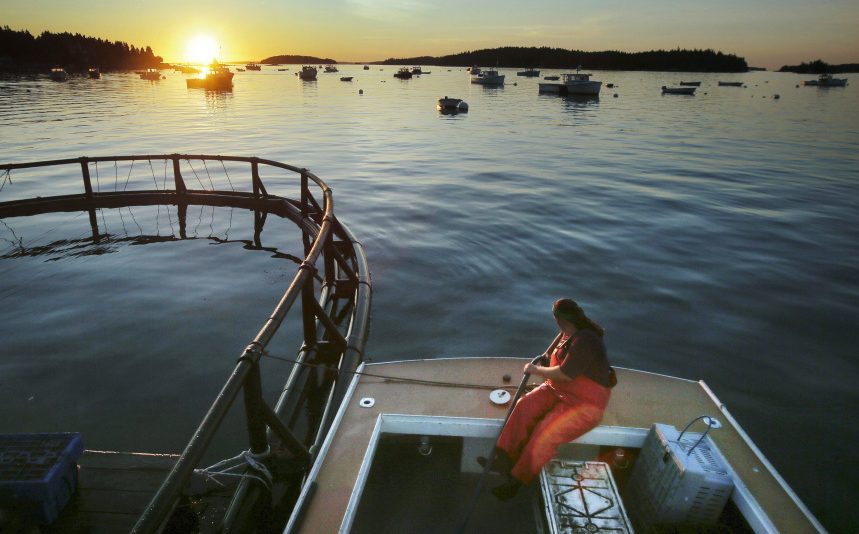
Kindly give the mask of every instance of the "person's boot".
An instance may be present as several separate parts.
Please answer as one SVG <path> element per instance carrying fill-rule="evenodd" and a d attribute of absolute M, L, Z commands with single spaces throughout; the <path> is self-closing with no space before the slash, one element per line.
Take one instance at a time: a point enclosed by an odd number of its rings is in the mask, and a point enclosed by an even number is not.
<path fill-rule="evenodd" d="M 511 499 L 517 494 L 522 485 L 517 479 L 511 477 L 508 481 L 498 486 L 494 487 L 491 491 L 494 496 L 503 502 Z"/>
<path fill-rule="evenodd" d="M 509 476 L 512 469 L 512 461 L 507 453 L 502 448 L 495 447 L 490 470 L 501 474 Z M 479 456 L 476 461 L 485 468 L 487 461 L 486 457 Z"/>

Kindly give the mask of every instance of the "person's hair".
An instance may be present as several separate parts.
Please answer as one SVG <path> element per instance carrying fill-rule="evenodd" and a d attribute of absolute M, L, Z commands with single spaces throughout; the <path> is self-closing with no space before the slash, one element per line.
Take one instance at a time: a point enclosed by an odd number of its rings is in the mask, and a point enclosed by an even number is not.
<path fill-rule="evenodd" d="M 604 334 L 604 329 L 597 323 L 588 317 L 580 306 L 574 300 L 567 298 L 563 298 L 556 301 L 553 306 L 553 314 L 557 317 L 573 324 L 577 330 L 583 330 L 588 329 L 593 331 L 602 337 Z"/>

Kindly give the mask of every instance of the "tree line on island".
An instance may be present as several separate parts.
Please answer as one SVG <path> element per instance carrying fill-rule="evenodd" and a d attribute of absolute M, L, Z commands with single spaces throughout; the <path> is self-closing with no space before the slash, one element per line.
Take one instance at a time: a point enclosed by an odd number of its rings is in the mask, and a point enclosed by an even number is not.
<path fill-rule="evenodd" d="M 806 63 L 804 62 L 798 65 L 785 65 L 780 68 L 778 72 L 790 72 L 808 74 L 819 74 L 828 73 L 832 74 L 839 73 L 852 73 L 859 72 L 859 63 L 855 63 L 831 65 L 819 59 Z"/>
<path fill-rule="evenodd" d="M 110 41 L 78 34 L 45 32 L 35 37 L 28 31 L 13 31 L 8 25 L 0 29 L 0 71 L 11 72 L 41 72 L 55 66 L 60 66 L 71 72 L 84 71 L 91 67 L 97 67 L 102 70 L 117 70 L 155 68 L 162 64 L 162 58 L 155 55 L 149 46 L 139 48 L 120 41 Z"/>
<path fill-rule="evenodd" d="M 581 66 L 586 69 L 708 72 L 744 72 L 748 70 L 748 66 L 744 58 L 711 50 L 687 50 L 678 48 L 673 50 L 655 50 L 643 52 L 631 52 L 611 51 L 591 52 L 545 47 L 503 47 L 464 52 L 439 57 L 425 56 L 406 58 L 391 58 L 379 63 L 392 65 L 425 64 L 444 66 L 523 67 L 569 69 Z"/>
<path fill-rule="evenodd" d="M 334 59 L 300 55 L 279 55 L 275 56 L 269 57 L 260 61 L 261 64 L 271 65 L 288 64 L 331 64 L 338 63 Z"/>

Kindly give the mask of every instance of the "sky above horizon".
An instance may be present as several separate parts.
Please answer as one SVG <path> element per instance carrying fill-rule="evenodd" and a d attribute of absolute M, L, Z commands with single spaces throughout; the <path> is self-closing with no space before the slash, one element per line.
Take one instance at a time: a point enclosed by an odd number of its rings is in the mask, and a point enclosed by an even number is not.
<path fill-rule="evenodd" d="M 859 0 L 723 0 L 719 2 L 664 0 L 633 2 L 626 0 L 474 0 L 470 2 L 447 0 L 318 0 L 309 3 L 291 0 L 192 0 L 183 2 L 151 0 L 1 0 L 0 25 L 34 33 L 67 31 L 110 40 L 120 40 L 139 47 L 149 46 L 167 62 L 191 61 L 213 49 L 221 61 L 256 61 L 279 54 L 296 54 L 330 58 L 343 62 L 370 62 L 392 57 L 437 56 L 498 46 L 546 46 L 589 51 L 616 50 L 632 52 L 656 49 L 691 48 L 712 49 L 744 57 L 749 65 L 775 69 L 783 65 L 821 59 L 832 64 L 859 62 Z"/>

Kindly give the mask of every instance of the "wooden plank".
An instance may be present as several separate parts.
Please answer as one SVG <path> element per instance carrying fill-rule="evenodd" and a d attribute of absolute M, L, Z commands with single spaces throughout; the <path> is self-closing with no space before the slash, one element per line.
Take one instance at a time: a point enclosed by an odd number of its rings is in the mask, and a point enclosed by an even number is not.
<path fill-rule="evenodd" d="M 55 523 L 49 527 L 43 528 L 43 533 L 102 534 L 127 533 L 135 524 L 141 514 L 165 479 L 180 456 L 171 454 L 152 454 L 86 450 L 79 460 L 78 485 L 75 495 Z M 204 478 L 195 476 L 191 486 L 194 491 L 205 492 L 203 496 L 192 496 L 189 505 L 199 517 L 198 524 L 201 532 L 213 531 L 219 523 L 231 499 L 234 486 L 234 480 L 225 481 L 226 486 L 222 487 L 213 482 L 205 482 Z"/>

